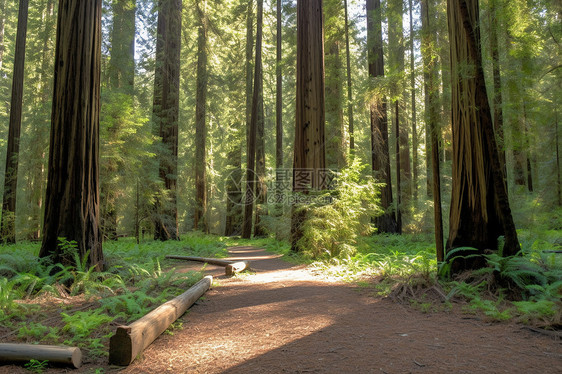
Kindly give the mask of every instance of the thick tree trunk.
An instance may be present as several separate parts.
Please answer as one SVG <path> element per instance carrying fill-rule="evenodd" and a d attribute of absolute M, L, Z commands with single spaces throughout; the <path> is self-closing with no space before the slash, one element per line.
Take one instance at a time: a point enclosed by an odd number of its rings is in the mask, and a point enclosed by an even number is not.
<path fill-rule="evenodd" d="M 56 48 L 54 93 L 53 98 L 48 177 L 44 222 L 44 235 L 39 257 L 51 257 L 52 261 L 75 265 L 72 254 L 64 253 L 59 243 L 60 237 L 75 241 L 81 258 L 87 257 L 87 266 L 95 266 L 96 270 L 103 270 L 104 264 L 99 224 L 99 115 L 101 46 L 101 0 L 94 0 L 86 2 L 74 0 L 61 0 L 59 4 Z"/>
<path fill-rule="evenodd" d="M 430 4 L 430 0 L 421 0 L 421 12 L 422 24 L 424 28 L 422 51 L 424 66 L 425 88 L 426 102 L 428 105 L 426 108 L 426 121 L 430 139 L 431 147 L 431 163 L 432 167 L 431 180 L 431 193 L 433 197 L 434 209 L 434 228 L 436 248 L 436 255 L 438 263 L 444 261 L 444 247 L 443 238 L 442 215 L 440 183 L 440 177 L 439 126 L 439 114 L 438 75 L 436 61 L 433 57 L 435 54 L 433 43 L 430 41 L 431 35 L 429 31 L 434 29 L 432 24 L 435 20 L 434 13 L 433 4 Z"/>
<path fill-rule="evenodd" d="M 242 238 L 251 238 L 253 219 L 253 209 L 255 177 L 253 170 L 250 174 L 249 168 L 250 154 L 252 154 L 252 166 L 255 162 L 255 136 L 254 139 L 254 144 L 250 145 L 251 140 L 252 126 L 251 120 L 252 116 L 253 84 L 253 67 L 252 63 L 253 51 L 253 0 L 248 0 L 246 25 L 247 29 L 246 38 L 246 161 L 247 159 L 246 169 L 243 217 L 242 226 Z M 252 147 L 252 151 L 250 153 L 250 147 Z M 247 205 L 251 203 L 251 207 Z"/>
<path fill-rule="evenodd" d="M 397 194 L 396 213 L 397 229 L 397 233 L 402 234 L 402 223 L 401 204 L 402 200 L 401 181 L 401 160 L 400 142 L 399 109 L 399 102 L 397 99 L 395 102 L 395 128 L 396 150 L 396 176 Z"/>
<path fill-rule="evenodd" d="M 381 93 L 376 97 L 372 97 L 370 105 L 371 143 L 372 167 L 375 178 L 379 181 L 385 183 L 381 191 L 381 207 L 384 211 L 383 215 L 376 218 L 376 225 L 380 233 L 385 232 L 393 233 L 397 231 L 397 225 L 394 213 L 391 209 L 393 204 L 390 165 L 388 135 L 387 110 L 386 97 Z M 366 4 L 367 16 L 367 32 L 368 56 L 369 64 L 368 68 L 370 77 L 375 77 L 384 76 L 383 48 L 382 35 L 382 18 L 381 13 L 380 0 L 367 0 Z"/>
<path fill-rule="evenodd" d="M 277 0 L 276 11 L 277 19 L 276 50 L 276 168 L 279 172 L 283 167 L 283 103 L 282 92 L 283 94 L 282 79 L 282 4 L 281 0 Z M 277 186 L 281 185 L 282 181 L 277 178 Z M 279 177 L 282 173 L 275 173 Z M 276 191 L 276 193 L 280 193 L 282 191 Z"/>
<path fill-rule="evenodd" d="M 206 1 L 204 0 L 202 5 L 198 0 L 197 6 L 197 10 L 199 14 L 200 22 L 198 33 L 198 50 L 197 73 L 196 107 L 195 158 L 195 185 L 196 189 L 194 219 L 194 229 L 208 232 L 208 225 L 206 221 L 207 210 L 206 177 L 206 138 L 207 134 L 206 123 L 207 71 L 207 17 L 205 13 Z"/>
<path fill-rule="evenodd" d="M 23 88 L 27 29 L 28 7 L 28 0 L 20 0 L 19 5 L 18 23 L 16 40 L 12 86 L 12 91 L 9 126 L 4 186 L 3 194 L 2 215 L 0 229 L 0 238 L 3 243 L 15 243 L 16 239 L 15 224 L 18 164 L 22 113 Z"/>
<path fill-rule="evenodd" d="M 263 18 L 263 0 L 258 0 L 257 11 L 256 59 L 255 80 L 255 88 L 257 88 L 257 96 L 256 131 L 256 174 L 257 180 L 256 187 L 256 205 L 254 229 L 254 237 L 263 237 L 267 235 L 261 221 L 261 217 L 267 214 L 265 205 L 266 201 L 267 189 L 265 179 L 266 179 L 265 156 L 265 132 L 263 94 L 263 75 L 262 52 Z"/>
<path fill-rule="evenodd" d="M 416 100 L 415 67 L 414 42 L 413 15 L 413 7 L 412 0 L 409 0 L 409 10 L 410 32 L 410 81 L 412 120 L 412 172 L 412 191 L 414 200 L 417 201 L 418 195 L 418 144 L 417 123 Z"/>
<path fill-rule="evenodd" d="M 324 60 L 323 19 L 322 0 L 297 0 L 297 73 L 296 114 L 293 171 L 293 192 L 306 194 L 311 190 L 320 190 L 324 188 L 322 181 L 321 174 L 325 169 L 326 164 L 325 157 L 324 131 L 325 127 L 324 98 Z M 302 236 L 302 224 L 307 214 L 302 207 L 294 205 L 292 209 L 291 234 L 292 250 L 299 251 L 298 242 Z"/>
<path fill-rule="evenodd" d="M 449 238 L 447 244 L 448 250 L 460 247 L 473 247 L 482 252 L 487 249 L 496 250 L 498 236 L 505 235 L 504 255 L 515 255 L 519 250 L 519 246 L 500 165 L 499 158 L 487 96 L 480 52 L 479 13 L 478 0 L 449 0 L 447 10 L 448 15 L 452 73 L 453 174 L 452 179 L 453 184 L 451 202 Z M 453 270 L 465 267 L 482 266 L 485 261 L 476 259 L 455 265 Z M 467 66 L 471 67 L 471 74 L 461 73 Z"/>
<path fill-rule="evenodd" d="M 161 0 L 159 4 L 158 24 L 157 59 L 155 75 L 155 90 L 160 91 L 154 95 L 154 112 L 157 116 L 159 135 L 164 146 L 159 158 L 159 178 L 163 183 L 165 191 L 157 198 L 155 218 L 155 240 L 179 239 L 177 215 L 177 173 L 178 139 L 179 85 L 180 52 L 181 34 L 181 14 L 182 4 L 181 0 Z"/>
<path fill-rule="evenodd" d="M 355 147 L 354 130 L 353 104 L 352 87 L 351 68 L 350 57 L 349 29 L 348 20 L 348 7 L 347 0 L 344 0 L 345 18 L 345 29 L 346 51 L 347 94 L 348 108 L 348 120 L 349 142 L 349 149 L 353 151 Z"/>

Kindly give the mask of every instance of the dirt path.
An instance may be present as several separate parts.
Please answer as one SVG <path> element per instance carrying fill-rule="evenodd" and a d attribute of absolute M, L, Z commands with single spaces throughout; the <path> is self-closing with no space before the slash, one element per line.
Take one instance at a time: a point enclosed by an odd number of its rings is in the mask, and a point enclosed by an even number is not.
<path fill-rule="evenodd" d="M 562 373 L 562 341 L 531 332 L 515 324 L 489 324 L 459 313 L 423 313 L 390 301 L 374 297 L 366 290 L 314 274 L 304 266 L 295 266 L 280 259 L 276 255 L 251 247 L 230 248 L 231 258 L 250 260 L 254 273 L 228 279 L 224 275 L 224 268 L 208 266 L 205 271 L 214 275 L 217 283 L 182 319 L 183 329 L 174 330 L 173 335 L 163 334 L 128 368 L 109 366 L 104 359 L 88 362 L 79 370 L 61 369 L 47 369 L 45 373 L 194 373 L 208 374 L 221 373 L 426 373 Z M 0 366 L 0 373 L 27 373 L 21 366 Z M 182 269 L 201 269 L 197 263 L 179 263 Z"/>
<path fill-rule="evenodd" d="M 562 343 L 526 330 L 515 324 L 489 324 L 454 313 L 423 314 L 387 300 L 375 298 L 349 284 L 341 283 L 314 275 L 303 266 L 294 266 L 267 252 L 249 247 L 231 248 L 231 258 L 250 260 L 255 274 L 229 279 L 224 278 L 222 268 L 209 267 L 207 271 L 217 276 L 220 286 L 215 287 L 183 317 L 183 330 L 175 332 L 173 336 L 163 335 L 148 348 L 141 357 L 122 373 L 384 373 L 562 373 Z"/>

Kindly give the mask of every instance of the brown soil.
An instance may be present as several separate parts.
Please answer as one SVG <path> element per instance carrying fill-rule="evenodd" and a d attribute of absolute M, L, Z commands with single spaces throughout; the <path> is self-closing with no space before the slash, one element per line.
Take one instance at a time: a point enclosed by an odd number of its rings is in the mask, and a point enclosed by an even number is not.
<path fill-rule="evenodd" d="M 303 265 L 292 265 L 265 251 L 249 247 L 230 248 L 231 258 L 250 260 L 254 273 L 225 279 L 223 268 L 210 266 L 205 270 L 216 277 L 216 285 L 182 317 L 183 329 L 174 330 L 173 335 L 163 334 L 132 365 L 123 369 L 100 362 L 87 362 L 78 372 L 93 372 L 102 367 L 106 372 L 139 373 L 414 373 L 562 373 L 562 345 L 559 339 L 532 332 L 520 325 L 508 323 L 489 323 L 455 312 L 424 313 L 388 300 L 374 297 L 367 290 L 313 273 Z M 18 366 L 2 366 L 0 373 L 27 372 Z M 68 371 L 60 368 L 45 371 L 50 372 Z M 188 269 L 198 265 L 185 265 Z"/>

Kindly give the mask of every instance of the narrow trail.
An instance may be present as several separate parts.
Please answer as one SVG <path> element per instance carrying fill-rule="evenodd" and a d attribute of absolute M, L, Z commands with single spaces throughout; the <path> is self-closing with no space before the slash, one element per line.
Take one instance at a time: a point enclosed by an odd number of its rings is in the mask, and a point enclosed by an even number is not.
<path fill-rule="evenodd" d="M 520 325 L 504 323 L 490 324 L 456 313 L 423 313 L 368 294 L 366 290 L 314 274 L 302 265 L 294 266 L 263 250 L 251 247 L 234 247 L 229 249 L 231 259 L 250 260 L 254 273 L 225 279 L 223 268 L 208 266 L 205 271 L 216 277 L 218 285 L 214 287 L 182 317 L 183 329 L 174 331 L 173 335 L 162 335 L 131 366 L 119 372 L 126 373 L 416 373 L 562 373 L 562 344 L 550 338 L 522 329 Z M 107 373 L 116 369 L 107 367 Z"/>

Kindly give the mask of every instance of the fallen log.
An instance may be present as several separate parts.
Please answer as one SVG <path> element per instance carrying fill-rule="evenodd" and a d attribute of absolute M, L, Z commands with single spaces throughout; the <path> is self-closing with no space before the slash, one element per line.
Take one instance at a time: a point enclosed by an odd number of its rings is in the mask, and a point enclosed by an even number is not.
<path fill-rule="evenodd" d="M 20 344 L 0 343 L 0 361 L 11 362 L 28 362 L 32 360 L 43 361 L 47 361 L 51 363 L 70 365 L 78 369 L 82 363 L 82 354 L 80 349 L 76 347 L 69 347 L 49 345 Z"/>
<path fill-rule="evenodd" d="M 208 290 L 212 282 L 212 276 L 206 276 L 201 280 L 182 294 L 175 298 L 163 304 L 143 317 L 128 326 L 118 326 L 115 334 L 110 338 L 109 359 L 110 364 L 114 364 L 124 366 L 128 365 L 161 334 Z"/>
<path fill-rule="evenodd" d="M 189 256 L 167 255 L 166 258 L 171 259 L 176 259 L 181 260 L 201 262 L 219 266 L 225 266 L 225 273 L 227 276 L 231 276 L 239 272 L 249 269 L 249 261 L 241 261 L 223 260 L 219 259 Z"/>

